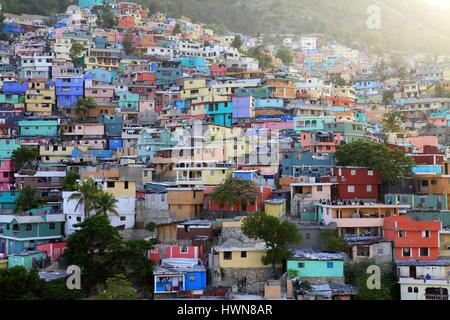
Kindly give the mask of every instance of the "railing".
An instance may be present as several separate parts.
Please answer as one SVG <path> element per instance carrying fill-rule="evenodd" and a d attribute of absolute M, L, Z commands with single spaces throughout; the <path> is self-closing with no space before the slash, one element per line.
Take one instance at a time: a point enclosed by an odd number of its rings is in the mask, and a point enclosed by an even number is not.
<path fill-rule="evenodd" d="M 447 295 L 434 295 L 426 294 L 425 296 L 425 300 L 434 300 L 445 301 L 449 300 L 449 296 Z"/>

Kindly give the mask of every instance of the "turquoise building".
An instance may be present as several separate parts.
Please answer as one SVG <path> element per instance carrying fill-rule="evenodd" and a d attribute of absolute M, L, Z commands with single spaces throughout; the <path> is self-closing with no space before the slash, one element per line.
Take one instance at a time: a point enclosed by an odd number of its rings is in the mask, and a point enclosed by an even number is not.
<path fill-rule="evenodd" d="M 106 1 L 102 0 L 79 0 L 79 7 L 81 8 L 85 8 L 93 6 L 97 6 L 97 5 L 101 6 Z M 106 2 L 108 2 L 107 0 Z"/>
<path fill-rule="evenodd" d="M 0 214 L 6 214 L 13 213 L 13 212 L 16 207 L 16 201 L 20 195 L 20 191 L 16 191 L 6 190 L 4 191 L 0 191 Z"/>
<path fill-rule="evenodd" d="M 46 257 L 46 251 L 26 251 L 11 255 L 8 258 L 8 269 L 21 266 L 25 268 L 29 271 L 33 269 L 42 265 L 43 261 Z"/>
<path fill-rule="evenodd" d="M 447 194 L 430 194 L 426 195 L 408 194 L 385 194 L 385 203 L 389 204 L 393 204 L 408 205 L 412 208 L 417 209 L 433 209 L 448 210 L 447 201 Z"/>
<path fill-rule="evenodd" d="M 7 255 L 14 254 L 35 249 L 37 245 L 49 243 L 61 239 L 63 235 L 64 229 L 65 216 L 62 214 L 43 214 L 45 215 L 33 216 L 16 216 L 12 215 L 0 216 L 0 252 L 6 253 Z"/>
<path fill-rule="evenodd" d="M 137 154 L 139 163 L 146 163 L 152 161 L 158 151 L 165 148 L 171 148 L 177 145 L 177 141 L 173 140 L 172 135 L 170 132 L 164 130 L 154 129 L 143 129 L 138 139 L 137 146 Z"/>
<path fill-rule="evenodd" d="M 325 129 L 325 125 L 328 123 L 334 122 L 335 121 L 335 117 L 331 116 L 317 116 L 315 117 L 295 117 L 294 120 L 294 131 L 298 132 L 301 131 L 308 131 L 306 132 L 315 131 L 324 131 Z"/>
<path fill-rule="evenodd" d="M 229 127 L 232 125 L 233 104 L 231 100 L 227 102 L 214 102 L 205 104 L 206 114 L 211 122 L 217 125 Z"/>
<path fill-rule="evenodd" d="M 131 93 L 127 93 L 119 96 L 119 100 L 118 105 L 122 112 L 139 112 L 139 103 L 140 95 L 138 94 Z"/>
<path fill-rule="evenodd" d="M 345 254 L 341 253 L 330 253 L 316 252 L 310 249 L 300 249 L 295 251 L 293 257 L 287 261 L 287 269 L 290 275 L 295 275 L 301 278 L 310 278 L 309 282 L 314 282 L 314 279 L 319 279 L 328 278 L 328 280 L 332 282 L 337 281 L 344 281 L 344 264 Z"/>
<path fill-rule="evenodd" d="M 0 139 L 0 159 L 11 159 L 13 151 L 19 148 L 20 148 L 20 141 L 17 139 Z"/>
<path fill-rule="evenodd" d="M 57 120 L 23 120 L 19 122 L 19 131 L 20 137 L 57 137 L 59 134 L 59 124 Z"/>
<path fill-rule="evenodd" d="M 0 102 L 1 104 L 8 103 L 13 104 L 24 103 L 25 99 L 24 100 L 24 96 L 18 95 L 17 94 L 1 93 L 0 96 Z"/>

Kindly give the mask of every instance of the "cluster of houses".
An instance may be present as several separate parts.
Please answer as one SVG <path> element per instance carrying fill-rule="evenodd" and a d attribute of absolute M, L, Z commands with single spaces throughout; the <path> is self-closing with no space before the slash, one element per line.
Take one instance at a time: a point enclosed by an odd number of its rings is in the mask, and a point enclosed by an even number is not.
<path fill-rule="evenodd" d="M 136 3 L 114 1 L 106 4 L 115 16 L 115 27 L 103 28 L 93 7 L 105 9 L 103 0 L 80 0 L 78 6 L 71 6 L 50 24 L 47 17 L 5 14 L 3 29 L 14 41 L 0 43 L 0 268 L 19 266 L 43 269 L 60 259 L 66 246 L 65 240 L 85 218 L 84 210 L 65 188 L 64 181 L 70 171 L 78 172 L 80 185 L 91 177 L 101 189 L 116 197 L 118 215 L 110 215 L 110 222 L 127 238 L 156 238 L 159 242 L 147 255 L 154 263 L 154 297 L 181 297 L 224 296 L 237 293 L 276 299 L 298 297 L 299 282 L 306 281 L 311 285 L 301 296 L 306 299 L 352 299 L 357 293 L 355 287 L 345 283 L 344 271 L 346 265 L 368 258 L 383 266 L 396 265 L 402 300 L 448 300 L 450 287 L 450 177 L 447 151 L 450 99 L 433 97 L 436 88 L 450 92 L 450 65 L 446 57 L 435 59 L 426 55 L 411 56 L 408 66 L 415 78 L 378 79 L 374 71 L 375 58 L 361 51 L 346 47 L 323 35 L 308 35 L 300 38 L 286 37 L 282 43 L 294 51 L 294 62 L 286 67 L 275 56 L 277 45 L 267 45 L 264 50 L 271 56 L 274 67 L 262 71 L 257 59 L 246 55 L 246 49 L 262 45 L 262 38 L 242 35 L 242 48 L 233 48 L 234 34 L 217 36 L 209 26 L 152 12 Z M 395 185 L 384 182 L 379 172 L 363 167 L 341 167 L 336 165 L 335 152 L 340 145 L 361 139 L 382 142 L 385 135 L 382 131 L 383 115 L 393 109 L 404 115 L 404 131 L 389 135 L 387 146 L 402 150 L 415 161 L 413 177 Z M 286 275 L 274 282 L 272 278 L 272 266 L 263 264 L 261 259 L 268 251 L 265 242 L 248 239 L 240 230 L 244 216 L 260 211 L 295 224 L 304 239 L 284 264 Z M 254 203 L 247 206 L 222 206 L 212 200 L 212 191 L 230 177 L 253 181 L 256 186 Z M 23 212 L 17 212 L 17 200 L 25 186 L 33 186 L 46 205 Z M 38 158 L 31 168 L 17 170 L 12 160 L 13 151 L 23 147 L 37 150 Z M 331 230 L 346 240 L 346 252 L 325 252 L 321 233 Z M 389 105 L 382 102 L 385 91 L 393 91 L 393 98 Z M 348 83 L 343 86 L 335 85 L 330 79 L 338 75 Z M 82 50 L 74 56 L 74 44 L 81 44 Z"/>

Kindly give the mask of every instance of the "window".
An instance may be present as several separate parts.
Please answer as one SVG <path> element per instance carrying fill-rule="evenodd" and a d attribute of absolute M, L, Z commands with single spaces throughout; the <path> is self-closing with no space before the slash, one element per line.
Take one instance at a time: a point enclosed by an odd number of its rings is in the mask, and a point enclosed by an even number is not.
<path fill-rule="evenodd" d="M 348 188 L 348 192 L 350 193 L 354 193 L 355 191 L 355 186 L 353 185 L 349 185 Z"/>
<path fill-rule="evenodd" d="M 300 262 L 299 264 L 298 262 L 298 268 L 304 268 L 305 267 L 305 263 Z"/>
<path fill-rule="evenodd" d="M 124 183 L 124 188 L 127 189 L 129 188 L 129 183 L 130 182 L 126 181 Z"/>
<path fill-rule="evenodd" d="M 368 176 L 373 176 L 374 174 L 373 170 L 369 170 L 368 172 Z"/>
<path fill-rule="evenodd" d="M 55 248 L 54 250 L 54 254 L 60 254 L 60 249 L 59 248 Z"/>
<path fill-rule="evenodd" d="M 56 224 L 54 223 L 50 223 L 49 226 L 50 231 L 51 230 L 55 230 L 56 228 Z"/>
<path fill-rule="evenodd" d="M 379 249 L 377 249 L 377 254 L 379 255 L 383 254 L 383 249 L 381 248 Z"/>
<path fill-rule="evenodd" d="M 422 238 L 430 238 L 430 231 L 428 230 L 424 230 L 426 231 L 422 231 Z"/>
<path fill-rule="evenodd" d="M 126 221 L 126 217 L 125 216 L 121 216 L 120 219 L 120 221 Z"/>
<path fill-rule="evenodd" d="M 224 252 L 223 256 L 224 260 L 232 260 L 232 252 Z"/>
<path fill-rule="evenodd" d="M 26 224 L 26 229 L 25 227 L 26 231 L 32 231 L 32 225 L 30 224 Z"/>
<path fill-rule="evenodd" d="M 332 262 L 327 262 L 327 267 L 328 269 L 332 269 L 334 267 L 334 263 Z"/>
<path fill-rule="evenodd" d="M 310 233 L 306 233 L 305 236 L 305 240 L 309 240 L 311 237 Z"/>
<path fill-rule="evenodd" d="M 402 251 L 402 256 L 405 257 L 411 257 L 411 248 L 403 248 Z"/>
<path fill-rule="evenodd" d="M 189 277 L 189 281 L 195 281 L 196 277 L 195 275 L 190 275 Z"/>
<path fill-rule="evenodd" d="M 107 184 L 107 188 L 114 188 L 115 186 L 115 182 L 111 181 L 108 181 Z"/>
<path fill-rule="evenodd" d="M 77 217 L 76 220 L 77 222 L 81 222 L 81 217 Z"/>
<path fill-rule="evenodd" d="M 437 185 L 437 180 L 433 180 L 435 179 L 431 180 L 431 185 Z"/>
<path fill-rule="evenodd" d="M 356 170 L 351 170 L 351 175 L 354 176 L 356 175 Z"/>
<path fill-rule="evenodd" d="M 414 293 L 418 293 L 419 291 L 418 292 L 418 287 L 414 287 Z"/>
<path fill-rule="evenodd" d="M 246 251 L 242 251 L 241 254 L 241 258 L 247 258 L 247 252 Z"/>
<path fill-rule="evenodd" d="M 400 230 L 398 232 L 398 237 L 401 238 L 405 238 L 406 236 L 406 231 Z"/>
<path fill-rule="evenodd" d="M 366 192 L 372 192 L 373 190 L 372 185 L 367 185 L 366 188 Z"/>
<path fill-rule="evenodd" d="M 323 187 L 321 186 L 317 186 L 317 190 L 318 192 L 322 192 L 323 191 Z"/>
<path fill-rule="evenodd" d="M 408 287 L 408 293 L 412 293 L 413 290 L 412 287 Z"/>
<path fill-rule="evenodd" d="M 182 204 L 178 204 L 178 209 L 182 209 L 183 207 L 183 205 Z"/>
<path fill-rule="evenodd" d="M 422 257 L 428 257 L 429 255 L 429 248 L 419 248 L 419 256 Z"/>

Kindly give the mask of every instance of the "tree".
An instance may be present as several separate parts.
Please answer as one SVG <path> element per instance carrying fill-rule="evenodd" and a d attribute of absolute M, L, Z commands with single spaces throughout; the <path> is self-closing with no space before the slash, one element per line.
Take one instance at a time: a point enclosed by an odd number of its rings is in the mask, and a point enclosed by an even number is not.
<path fill-rule="evenodd" d="M 243 43 L 242 39 L 240 35 L 235 35 L 235 36 L 232 43 L 232 47 L 236 48 L 237 49 L 241 49 L 243 45 Z"/>
<path fill-rule="evenodd" d="M 336 76 L 333 80 L 334 81 L 332 81 L 334 85 L 342 87 L 347 85 L 347 82 L 342 78 L 340 74 Z"/>
<path fill-rule="evenodd" d="M 120 216 L 119 212 L 117 210 L 117 206 L 118 200 L 110 193 L 102 191 L 100 191 L 94 199 L 93 208 L 96 212 L 96 214 L 107 215 L 110 213 L 116 216 Z"/>
<path fill-rule="evenodd" d="M 173 31 L 173 35 L 181 34 L 183 31 L 182 32 L 182 27 L 180 23 L 176 23 L 176 25 L 174 27 Z"/>
<path fill-rule="evenodd" d="M 437 84 L 434 90 L 433 97 L 436 98 L 450 98 L 450 92 L 446 91 L 440 84 Z"/>
<path fill-rule="evenodd" d="M 79 187 L 78 183 L 76 181 L 80 179 L 80 175 L 76 172 L 72 170 L 69 170 L 67 173 L 65 178 L 64 179 L 64 191 L 77 191 Z"/>
<path fill-rule="evenodd" d="M 114 250 L 118 250 L 123 243 L 118 230 L 111 225 L 107 216 L 103 215 L 95 215 L 85 220 L 79 224 L 75 225 L 79 230 L 69 236 L 67 240 L 67 248 L 64 255 L 68 262 L 79 266 L 82 270 L 82 284 L 86 289 L 91 290 L 98 284 L 104 283 L 107 278 L 114 275 L 113 271 L 108 262 L 109 256 Z"/>
<path fill-rule="evenodd" d="M 215 188 L 211 195 L 212 201 L 215 203 L 219 204 L 222 209 L 226 205 L 233 207 L 233 206 L 238 205 L 242 211 L 246 211 L 249 204 L 252 205 L 255 203 L 256 195 L 255 188 L 256 190 L 256 185 L 252 181 L 248 180 L 238 179 L 239 178 L 228 177 L 223 184 Z"/>
<path fill-rule="evenodd" d="M 106 279 L 106 290 L 98 294 L 96 297 L 97 300 L 133 300 L 137 299 L 137 294 L 124 274 L 119 274 L 111 278 Z"/>
<path fill-rule="evenodd" d="M 324 250 L 328 252 L 340 252 L 345 251 L 347 245 L 345 239 L 339 236 L 338 235 L 335 231 L 331 230 L 322 230 L 320 234 L 320 237 L 324 246 Z"/>
<path fill-rule="evenodd" d="M 84 49 L 84 47 L 82 43 L 76 41 L 72 43 L 71 48 L 69 54 L 69 56 L 73 63 L 75 67 L 81 67 L 82 65 L 82 60 Z"/>
<path fill-rule="evenodd" d="M 411 169 L 415 162 L 403 152 L 399 150 L 389 148 L 384 144 L 371 141 L 362 140 L 358 140 L 353 142 L 339 146 L 335 154 L 338 166 L 352 166 L 367 167 L 381 172 L 383 179 L 387 182 L 393 183 L 398 181 L 405 177 L 410 177 L 412 173 Z"/>
<path fill-rule="evenodd" d="M 33 187 L 26 185 L 21 191 L 19 196 L 16 201 L 16 206 L 15 211 L 16 213 L 20 213 L 28 211 L 39 207 L 39 199 L 37 195 L 37 190 Z"/>
<path fill-rule="evenodd" d="M 134 50 L 133 43 L 132 35 L 129 31 L 128 33 L 126 33 L 123 39 L 122 43 L 123 49 L 124 47 L 125 52 L 127 55 L 132 54 Z"/>
<path fill-rule="evenodd" d="M 268 68 L 271 67 L 272 63 L 272 59 L 270 55 L 263 51 L 263 47 L 262 46 L 258 46 L 253 48 L 248 49 L 247 54 L 250 57 L 257 59 L 259 64 L 259 68 L 263 70 Z"/>
<path fill-rule="evenodd" d="M 31 299 L 39 299 L 42 295 L 45 283 L 39 277 L 37 271 L 28 272 L 23 266 L 7 269 L 0 269 L 0 300 L 8 300 Z"/>
<path fill-rule="evenodd" d="M 381 289 L 369 289 L 367 285 L 367 280 L 370 275 L 367 271 L 369 266 L 376 265 L 374 259 L 365 259 L 351 264 L 346 270 L 345 275 L 346 283 L 354 285 L 357 290 L 356 300 L 392 300 L 396 295 L 396 283 L 394 273 L 389 268 L 381 268 Z"/>
<path fill-rule="evenodd" d="M 94 208 L 97 198 L 100 192 L 100 189 L 92 178 L 90 178 L 83 182 L 79 188 L 78 192 L 74 193 L 69 197 L 68 201 L 76 200 L 77 202 L 75 209 L 75 212 L 81 204 L 84 208 L 84 217 L 85 219 L 89 218 L 90 213 Z"/>
<path fill-rule="evenodd" d="M 382 125 L 383 123 L 383 132 L 388 133 L 400 133 L 404 132 L 403 125 L 403 116 L 400 112 L 396 111 L 390 111 L 384 115 Z"/>
<path fill-rule="evenodd" d="M 32 166 L 33 162 L 34 161 L 35 161 L 39 154 L 38 150 L 34 148 L 30 148 L 24 147 L 22 146 L 12 152 L 12 157 L 11 157 L 15 170 L 19 171 L 22 169 L 28 168 Z"/>
<path fill-rule="evenodd" d="M 79 115 L 82 121 L 85 117 L 89 115 L 89 111 L 97 105 L 95 98 L 91 97 L 86 97 L 84 98 L 79 98 L 77 99 L 77 103 L 74 108 L 75 114 Z"/>
<path fill-rule="evenodd" d="M 394 96 L 394 91 L 390 90 L 388 90 L 383 92 L 382 101 L 382 103 L 386 105 L 390 105 L 394 99 L 395 95 Z"/>
<path fill-rule="evenodd" d="M 293 59 L 293 53 L 291 49 L 285 46 L 282 46 L 277 50 L 276 57 L 282 60 L 283 64 L 285 64 L 287 65 L 292 63 Z"/>
<path fill-rule="evenodd" d="M 244 218 L 242 225 L 243 234 L 251 239 L 260 239 L 264 240 L 266 244 L 267 252 L 261 261 L 265 264 L 272 264 L 272 276 L 275 276 L 275 265 L 284 261 L 291 256 L 289 246 L 298 244 L 303 239 L 297 228 L 293 223 L 286 221 L 281 222 L 278 218 L 260 212 Z"/>
<path fill-rule="evenodd" d="M 116 25 L 116 21 L 114 13 L 111 8 L 107 3 L 104 3 L 103 6 L 93 6 L 91 12 L 97 15 L 97 24 L 99 27 L 107 29 L 111 29 Z"/>

